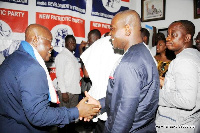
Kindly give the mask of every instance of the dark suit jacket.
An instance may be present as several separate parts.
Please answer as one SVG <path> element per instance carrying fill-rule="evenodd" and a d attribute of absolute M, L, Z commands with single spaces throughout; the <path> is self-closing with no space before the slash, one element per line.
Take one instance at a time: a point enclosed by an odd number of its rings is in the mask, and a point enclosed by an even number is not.
<path fill-rule="evenodd" d="M 145 133 L 156 132 L 155 125 L 155 116 L 158 105 L 159 91 L 159 77 L 157 68 L 152 56 L 151 56 L 150 52 L 143 43 L 142 43 L 131 46 L 128 50 L 124 55 L 120 63 L 115 70 L 114 75 L 111 75 L 109 81 L 105 100 L 101 98 L 100 102 L 102 106 L 102 110 L 105 108 L 108 115 L 108 118 L 105 125 L 105 132 L 119 133 L 138 132 Z"/>
<path fill-rule="evenodd" d="M 45 132 L 47 131 L 47 127 L 54 125 L 63 126 L 76 119 L 79 115 L 78 109 L 74 108 L 68 109 L 64 107 L 53 108 L 49 106 L 50 104 L 48 100 L 48 95 L 49 91 L 48 86 L 46 75 L 44 70 L 35 59 L 30 56 L 23 48 L 20 44 L 20 48 L 7 58 L 0 67 L 0 128 L 0 133 L 15 133 L 13 132 L 22 133 L 26 133 L 30 132 L 34 133 Z"/>

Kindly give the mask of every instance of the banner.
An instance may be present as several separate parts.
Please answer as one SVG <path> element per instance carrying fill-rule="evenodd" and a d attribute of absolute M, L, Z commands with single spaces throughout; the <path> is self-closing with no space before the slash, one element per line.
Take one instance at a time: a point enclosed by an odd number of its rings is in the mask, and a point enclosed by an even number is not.
<path fill-rule="evenodd" d="M 69 34 L 73 35 L 76 37 L 80 37 L 85 38 L 85 20 L 84 20 L 80 18 L 75 17 L 67 15 L 61 15 L 49 13 L 41 13 L 37 12 L 36 15 L 36 23 L 39 24 L 40 24 L 48 28 L 51 32 L 53 36 L 53 42 L 52 44 L 54 48 L 57 52 L 60 52 L 65 45 L 65 36 L 67 36 Z"/>
<path fill-rule="evenodd" d="M 110 25 L 111 21 L 115 14 L 121 11 L 126 10 L 130 8 L 130 0 L 30 0 L 0 0 L 0 53 L 3 53 L 4 57 L 9 55 L 19 47 L 20 41 L 25 39 L 24 33 L 27 26 L 34 23 L 40 24 L 46 27 L 51 31 L 53 38 L 52 45 L 54 48 L 55 52 L 60 52 L 64 46 L 65 42 L 65 36 L 71 34 L 75 36 L 77 44 L 77 47 L 75 55 L 79 57 L 78 47 L 81 41 L 87 41 L 87 36 L 90 30 L 95 29 L 99 29 L 102 35 L 110 31 Z"/>
<path fill-rule="evenodd" d="M 91 15 L 94 16 L 102 17 L 105 18 L 112 19 L 116 13 L 124 10 L 128 10 L 130 8 L 122 6 L 121 5 L 121 0 L 93 0 L 93 6 Z"/>
<path fill-rule="evenodd" d="M 20 42 L 23 38 L 20 37 L 21 32 L 22 33 L 24 34 L 25 30 L 28 25 L 28 13 L 27 11 L 17 10 L 8 9 L 4 8 L 0 8 L 0 48 L 1 54 L 2 52 L 4 56 L 8 56 L 9 55 L 17 49 L 20 43 Z"/>
<path fill-rule="evenodd" d="M 13 3 L 20 4 L 28 5 L 28 0 L 0 0 L 0 1 Z"/>
<path fill-rule="evenodd" d="M 13 31 L 11 32 L 16 32 L 21 33 L 25 32 L 25 30 L 28 25 L 28 13 L 27 11 L 15 10 L 10 9 L 0 8 L 0 15 L 1 21 L 3 21 L 8 24 L 8 26 L 11 28 L 9 29 Z M 3 32 L 2 29 L 1 32 Z M 1 27 L 3 27 L 2 25 Z M 6 36 L 8 36 L 7 34 Z"/>
<path fill-rule="evenodd" d="M 105 33 L 110 31 L 110 24 L 98 22 L 91 21 L 90 24 L 90 30 L 97 29 L 101 32 L 102 35 L 105 34 Z"/>
<path fill-rule="evenodd" d="M 84 14 L 86 13 L 86 1 L 84 0 L 56 0 L 58 1 L 54 0 L 36 0 L 36 6 L 49 7 L 51 7 L 61 9 L 66 9 L 78 12 Z"/>

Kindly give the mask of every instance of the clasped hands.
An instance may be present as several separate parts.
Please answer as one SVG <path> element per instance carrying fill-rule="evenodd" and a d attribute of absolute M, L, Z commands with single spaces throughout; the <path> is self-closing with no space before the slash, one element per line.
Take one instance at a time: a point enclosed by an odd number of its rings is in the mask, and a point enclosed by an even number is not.
<path fill-rule="evenodd" d="M 79 118 L 80 120 L 84 119 L 84 121 L 89 121 L 96 115 L 100 112 L 100 110 L 101 106 L 99 101 L 90 96 L 87 92 L 88 91 L 85 91 L 85 95 L 86 97 L 82 99 L 76 107 L 78 108 L 79 112 Z"/>

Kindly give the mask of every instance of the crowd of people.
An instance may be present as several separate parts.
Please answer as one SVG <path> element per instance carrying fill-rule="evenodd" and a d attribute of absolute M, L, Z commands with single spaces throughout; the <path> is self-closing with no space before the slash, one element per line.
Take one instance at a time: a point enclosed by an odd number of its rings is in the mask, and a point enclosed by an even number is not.
<path fill-rule="evenodd" d="M 118 12 L 112 19 L 110 32 L 103 37 L 98 29 L 91 30 L 88 34 L 88 42 L 82 41 L 79 47 L 81 62 L 81 66 L 74 55 L 76 47 L 76 38 L 72 35 L 65 36 L 65 46 L 61 52 L 55 57 L 56 73 L 58 84 L 58 89 L 56 90 L 53 85 L 47 69 L 45 63 L 50 58 L 53 47 L 51 46 L 52 38 L 51 32 L 44 26 L 37 24 L 32 24 L 28 26 L 25 32 L 25 41 L 22 41 L 18 50 L 6 58 L 0 66 L 0 126 L 0 133 L 22 132 L 25 133 L 31 132 L 36 133 L 49 132 L 52 126 L 58 126 L 58 133 L 69 132 L 75 132 L 76 121 L 91 121 L 96 123 L 93 132 L 96 133 L 126 133 L 130 132 L 139 133 L 200 133 L 200 54 L 199 50 L 200 44 L 200 31 L 195 39 L 196 45 L 193 45 L 193 39 L 195 32 L 195 26 L 190 20 L 180 20 L 172 22 L 168 28 L 168 33 L 167 37 L 161 33 L 157 33 L 155 38 L 156 54 L 153 54 L 149 48 L 149 33 L 147 29 L 141 27 L 140 17 L 136 11 L 132 10 Z M 115 53 L 114 49 L 124 50 L 122 55 Z M 83 79 L 80 75 L 80 67 L 83 71 Z M 53 102 L 58 106 L 51 106 Z M 85 96 L 80 100 L 80 95 Z"/>

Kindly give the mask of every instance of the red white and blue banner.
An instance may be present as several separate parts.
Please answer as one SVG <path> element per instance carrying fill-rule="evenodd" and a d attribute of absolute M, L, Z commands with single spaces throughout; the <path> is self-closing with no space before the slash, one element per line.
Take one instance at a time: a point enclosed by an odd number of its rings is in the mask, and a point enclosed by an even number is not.
<path fill-rule="evenodd" d="M 78 12 L 82 14 L 85 14 L 86 12 L 86 0 L 36 0 L 36 6 L 49 7 L 51 7 L 59 9 L 65 9 L 74 11 Z"/>
<path fill-rule="evenodd" d="M 34 23 L 40 24 L 48 28 L 51 32 L 53 36 L 52 44 L 55 51 L 60 52 L 64 44 L 64 39 L 66 35 L 70 34 L 74 35 L 78 44 L 80 44 L 82 40 L 87 41 L 87 36 L 89 31 L 93 29 L 99 29 L 102 35 L 110 31 L 110 24 L 112 19 L 114 15 L 120 11 L 126 10 L 130 8 L 130 4 L 129 0 L 0 0 L 0 53 L 3 53 L 4 56 L 8 56 L 18 48 L 20 41 L 25 39 L 24 33 L 27 26 Z"/>
<path fill-rule="evenodd" d="M 112 19 L 116 13 L 121 11 L 129 9 L 128 7 L 125 7 L 121 5 L 121 0 L 93 0 L 92 12 L 91 13 L 92 16 L 96 16 L 105 18 Z"/>
<path fill-rule="evenodd" d="M 0 0 L 0 1 L 13 3 L 20 4 L 28 5 L 28 0 Z"/>

